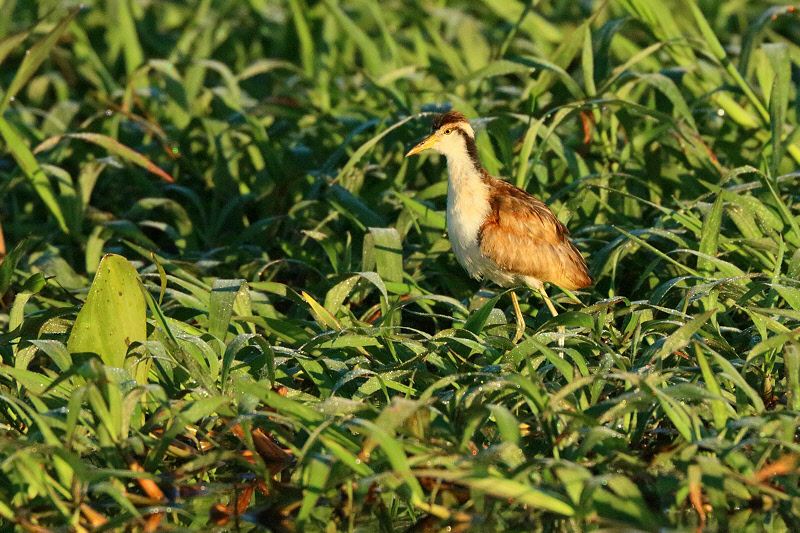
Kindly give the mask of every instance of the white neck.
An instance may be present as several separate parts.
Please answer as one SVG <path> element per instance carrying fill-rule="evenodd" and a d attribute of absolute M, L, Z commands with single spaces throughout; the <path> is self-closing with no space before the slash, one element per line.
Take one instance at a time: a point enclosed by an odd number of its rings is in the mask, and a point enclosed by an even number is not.
<path fill-rule="evenodd" d="M 448 193 L 456 189 L 477 189 L 482 183 L 482 172 L 476 168 L 474 163 L 470 158 L 466 150 L 459 150 L 447 155 L 448 179 Z"/>
<path fill-rule="evenodd" d="M 454 151 L 447 155 L 448 171 L 447 218 L 448 234 L 454 253 L 459 261 L 474 278 L 482 272 L 481 259 L 477 238 L 481 226 L 491 211 L 488 199 L 489 188 L 483 179 L 482 172 L 475 165 L 465 150 Z"/>

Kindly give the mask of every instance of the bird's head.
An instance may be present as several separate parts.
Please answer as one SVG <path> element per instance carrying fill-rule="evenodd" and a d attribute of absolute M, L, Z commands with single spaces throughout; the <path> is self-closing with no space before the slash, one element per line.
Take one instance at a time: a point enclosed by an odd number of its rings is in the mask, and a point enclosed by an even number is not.
<path fill-rule="evenodd" d="M 432 134 L 409 151 L 405 157 L 417 154 L 427 149 L 432 149 L 448 157 L 458 157 L 467 156 L 477 161 L 477 149 L 475 143 L 473 129 L 463 114 L 456 111 L 450 111 L 437 117 L 434 121 Z"/>

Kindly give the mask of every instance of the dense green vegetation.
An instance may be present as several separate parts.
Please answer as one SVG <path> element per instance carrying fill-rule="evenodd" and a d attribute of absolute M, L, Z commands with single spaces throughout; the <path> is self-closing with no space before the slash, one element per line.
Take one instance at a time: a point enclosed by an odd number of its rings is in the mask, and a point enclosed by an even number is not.
<path fill-rule="evenodd" d="M 800 530 L 797 427 L 800 420 L 800 226 L 798 100 L 800 26 L 793 9 L 761 1 L 609 0 L 380 2 L 376 0 L 194 0 L 183 2 L 102 1 L 79 8 L 71 1 L 0 1 L 0 166 L 2 235 L 8 248 L 0 270 L 0 531 L 219 530 L 395 531 Z M 445 232 L 445 162 L 435 154 L 405 160 L 403 153 L 427 133 L 432 113 L 454 107 L 473 119 L 486 169 L 547 200 L 588 260 L 596 285 L 578 294 L 583 306 L 551 287 L 560 315 L 553 318 L 537 294 L 519 290 L 528 329 L 517 346 L 510 295 L 468 277 L 451 254 Z"/>

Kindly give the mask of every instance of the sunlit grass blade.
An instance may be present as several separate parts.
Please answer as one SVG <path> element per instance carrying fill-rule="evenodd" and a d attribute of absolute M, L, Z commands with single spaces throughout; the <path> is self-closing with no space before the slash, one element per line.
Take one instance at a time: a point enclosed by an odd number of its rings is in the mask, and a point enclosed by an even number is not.
<path fill-rule="evenodd" d="M 10 123 L 0 116 L 0 135 L 5 141 L 8 149 L 24 173 L 28 178 L 39 196 L 55 218 L 62 230 L 66 233 L 74 232 L 75 228 L 68 227 L 63 211 L 58 201 L 57 196 L 50 183 L 49 179 L 39 165 L 31 151 Z"/>
<path fill-rule="evenodd" d="M 60 136 L 52 137 L 37 147 L 33 153 L 37 153 L 50 148 L 56 144 L 63 138 L 74 138 L 84 140 L 105 148 L 110 152 L 126 160 L 131 162 L 169 182 L 175 182 L 172 177 L 144 156 L 112 138 L 105 135 L 92 133 L 73 133 Z"/>
<path fill-rule="evenodd" d="M 224 343 L 227 333 L 233 311 L 234 303 L 242 291 L 247 291 L 247 286 L 245 280 L 222 280 L 218 279 L 213 282 L 209 303 L 209 332 Z"/>
<path fill-rule="evenodd" d="M 23 60 L 18 67 L 11 83 L 0 101 L 0 117 L 4 113 L 17 94 L 30 79 L 49 55 L 51 51 L 81 9 L 80 7 L 73 7 L 44 38 L 35 44 L 27 51 Z"/>

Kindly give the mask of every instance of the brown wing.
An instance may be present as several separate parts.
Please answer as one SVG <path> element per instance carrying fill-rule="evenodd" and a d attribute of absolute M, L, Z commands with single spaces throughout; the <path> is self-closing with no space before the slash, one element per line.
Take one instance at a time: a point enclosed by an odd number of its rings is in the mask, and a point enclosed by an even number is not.
<path fill-rule="evenodd" d="M 521 276 L 531 276 L 541 281 L 553 283 L 570 291 L 589 286 L 592 282 L 587 272 L 586 264 L 581 254 L 568 238 L 568 230 L 545 204 L 521 189 L 501 180 L 492 179 L 491 213 L 479 230 L 479 245 L 482 253 L 505 270 Z"/>

